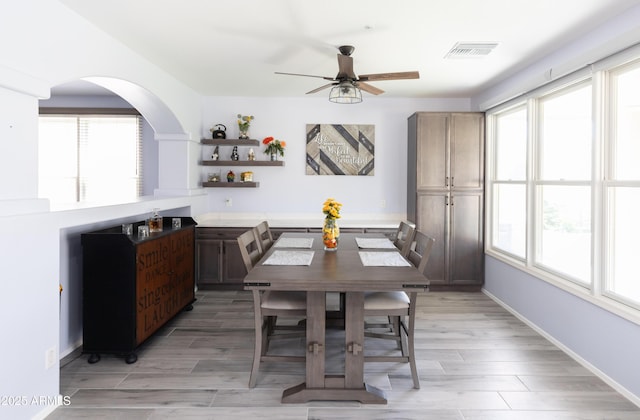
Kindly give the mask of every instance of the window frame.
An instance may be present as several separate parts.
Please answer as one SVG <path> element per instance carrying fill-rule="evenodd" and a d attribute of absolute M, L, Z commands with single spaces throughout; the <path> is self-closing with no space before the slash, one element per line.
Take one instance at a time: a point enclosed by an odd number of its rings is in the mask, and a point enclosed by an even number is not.
<path fill-rule="evenodd" d="M 78 167 L 74 177 L 76 185 L 75 197 L 75 201 L 71 202 L 58 202 L 54 199 L 49 199 L 54 203 L 63 205 L 88 203 L 82 197 L 82 180 L 87 178 L 82 174 L 81 155 L 81 150 L 84 147 L 80 132 L 80 120 L 83 118 L 97 118 L 132 117 L 136 118 L 137 133 L 136 156 L 136 170 L 137 176 L 135 177 L 136 187 L 135 198 L 142 197 L 144 189 L 143 166 L 143 117 L 136 109 L 130 108 L 72 108 L 44 107 L 39 109 L 39 117 L 51 117 L 72 118 L 76 119 L 76 125 L 78 132 L 76 140 L 76 149 L 78 153 Z M 114 200 L 108 200 L 103 204 L 117 204 L 131 200 L 119 199 Z"/>
<path fill-rule="evenodd" d="M 610 229 L 612 213 L 608 197 L 613 189 L 620 186 L 640 188 L 640 180 L 612 180 L 614 159 L 612 138 L 615 131 L 614 88 L 611 76 L 640 68 L 640 45 L 630 54 L 628 50 L 615 57 L 610 57 L 504 103 L 486 111 L 487 131 L 487 156 L 485 189 L 487 194 L 485 222 L 487 227 L 485 237 L 485 253 L 493 257 L 634 322 L 640 325 L 640 303 L 629 299 L 608 289 L 611 273 L 612 233 Z M 587 180 L 543 180 L 539 178 L 540 159 L 537 141 L 539 133 L 539 98 L 559 93 L 583 83 L 592 83 L 592 149 L 591 178 Z M 540 233 L 536 215 L 540 212 L 539 188 L 545 185 L 573 185 L 591 188 L 591 231 L 590 235 L 591 275 L 589 281 L 585 283 L 536 262 L 536 251 Z M 521 106 L 526 106 L 528 123 L 527 134 L 527 212 L 526 216 L 527 233 L 525 258 L 520 258 L 502 249 L 494 244 L 495 201 L 494 186 L 506 184 L 505 180 L 496 179 L 496 118 Z"/>

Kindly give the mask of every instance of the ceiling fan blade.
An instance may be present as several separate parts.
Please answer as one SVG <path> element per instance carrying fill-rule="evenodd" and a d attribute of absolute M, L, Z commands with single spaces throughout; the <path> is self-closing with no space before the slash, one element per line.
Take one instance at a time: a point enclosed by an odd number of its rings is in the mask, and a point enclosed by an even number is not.
<path fill-rule="evenodd" d="M 378 95 L 384 93 L 384 91 L 378 88 L 367 83 L 362 82 L 358 82 L 357 81 L 356 86 L 362 90 L 374 95 Z"/>
<path fill-rule="evenodd" d="M 321 76 L 304 74 L 293 73 L 279 72 L 274 72 L 275 74 L 286 75 L 300 76 L 307 77 L 321 78 L 327 80 L 335 80 L 334 78 L 330 77 Z"/>
<path fill-rule="evenodd" d="M 419 79 L 419 71 L 411 71 L 409 72 L 404 72 L 382 73 L 376 74 L 360 75 L 358 79 L 360 81 L 380 81 L 391 80 L 414 79 Z"/>
<path fill-rule="evenodd" d="M 339 67 L 339 71 L 335 79 L 337 80 L 346 79 L 355 79 L 356 77 L 353 68 L 353 61 L 352 57 L 341 54 L 337 55 Z"/>
<path fill-rule="evenodd" d="M 324 85 L 306 93 L 307 94 L 312 94 L 327 88 L 333 86 L 337 84 L 338 83 L 330 83 L 325 85 Z"/>

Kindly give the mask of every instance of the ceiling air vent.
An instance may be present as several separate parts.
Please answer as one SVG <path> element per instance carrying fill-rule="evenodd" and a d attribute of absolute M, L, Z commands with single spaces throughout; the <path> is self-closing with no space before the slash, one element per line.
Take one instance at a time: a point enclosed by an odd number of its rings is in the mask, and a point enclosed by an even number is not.
<path fill-rule="evenodd" d="M 499 44 L 495 43 L 480 43 L 464 42 L 466 43 L 459 42 L 453 46 L 449 52 L 445 56 L 445 58 L 481 58 L 486 56 Z"/>

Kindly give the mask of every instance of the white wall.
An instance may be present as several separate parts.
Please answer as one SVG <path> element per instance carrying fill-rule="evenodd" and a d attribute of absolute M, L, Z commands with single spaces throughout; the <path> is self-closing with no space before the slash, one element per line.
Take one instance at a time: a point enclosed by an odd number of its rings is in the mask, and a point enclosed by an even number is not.
<path fill-rule="evenodd" d="M 350 214 L 406 214 L 407 118 L 416 111 L 469 111 L 469 99 L 383 99 L 365 94 L 364 102 L 352 105 L 335 104 L 328 101 L 328 96 L 303 98 L 250 98 L 208 97 L 204 99 L 203 112 L 203 137 L 210 138 L 209 128 L 220 122 L 227 126 L 227 138 L 238 138 L 236 114 L 256 116 L 249 129 L 251 138 L 261 140 L 269 135 L 287 142 L 284 167 L 255 167 L 221 168 L 224 175 L 230 168 L 237 172 L 251 169 L 254 173 L 254 180 L 261 182 L 258 189 L 208 189 L 211 212 L 222 212 L 307 213 L 321 220 L 321 205 L 327 197 L 333 197 L 343 203 L 342 216 L 347 219 Z M 306 124 L 375 124 L 375 176 L 329 176 L 305 175 L 306 139 Z M 202 151 L 202 158 L 209 159 L 214 146 L 205 146 Z M 258 159 L 267 159 L 262 145 L 254 149 Z M 221 159 L 229 159 L 231 148 L 221 148 Z M 205 167 L 200 169 L 202 179 L 210 172 L 217 167 Z M 245 159 L 249 148 L 241 147 L 240 151 L 241 159 Z M 232 207 L 225 207 L 225 198 L 232 198 Z M 386 203 L 385 207 L 380 206 L 383 199 Z"/>

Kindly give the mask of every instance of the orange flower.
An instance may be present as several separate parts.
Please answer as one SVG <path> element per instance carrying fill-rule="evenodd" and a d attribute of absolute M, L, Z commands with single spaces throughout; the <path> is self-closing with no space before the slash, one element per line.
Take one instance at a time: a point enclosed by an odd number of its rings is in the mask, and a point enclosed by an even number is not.
<path fill-rule="evenodd" d="M 264 151 L 265 154 L 279 154 L 280 156 L 284 156 L 284 148 L 286 147 L 286 143 L 277 139 L 271 136 L 264 138 L 262 142 L 266 147 Z"/>

